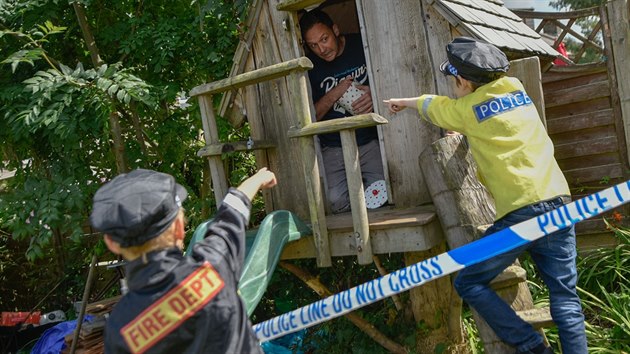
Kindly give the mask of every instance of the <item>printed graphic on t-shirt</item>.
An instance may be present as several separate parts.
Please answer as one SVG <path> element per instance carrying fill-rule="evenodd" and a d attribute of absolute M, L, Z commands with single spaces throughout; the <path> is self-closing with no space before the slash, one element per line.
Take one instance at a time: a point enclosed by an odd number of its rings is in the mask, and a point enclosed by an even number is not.
<path fill-rule="evenodd" d="M 319 88 L 323 90 L 324 93 L 327 93 L 339 84 L 339 82 L 348 76 L 352 77 L 355 82 L 360 85 L 365 85 L 367 80 L 367 69 L 365 64 L 358 67 L 355 67 L 339 74 L 332 76 L 325 77 L 319 84 Z M 339 102 L 335 102 L 332 109 L 337 112 L 342 114 L 351 113 L 346 110 Z"/>
<path fill-rule="evenodd" d="M 192 316 L 205 306 L 209 301 L 213 299 L 224 286 L 224 281 L 211 265 L 207 261 L 159 300 L 141 313 L 132 321 L 122 328 L 120 332 L 132 353 L 143 353 L 164 337 L 180 326 L 184 321 Z"/>

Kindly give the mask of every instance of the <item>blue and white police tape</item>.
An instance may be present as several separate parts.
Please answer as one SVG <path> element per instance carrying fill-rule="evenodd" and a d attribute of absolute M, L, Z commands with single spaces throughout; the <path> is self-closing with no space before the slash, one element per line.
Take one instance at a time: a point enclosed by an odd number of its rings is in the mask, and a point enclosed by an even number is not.
<path fill-rule="evenodd" d="M 471 243 L 393 272 L 384 276 L 359 285 L 253 326 L 258 339 L 263 342 L 309 327 L 340 316 L 372 303 L 402 292 L 488 259 L 564 228 L 569 227 L 583 220 L 603 213 L 630 201 L 630 180 L 568 204 L 485 237 Z"/>

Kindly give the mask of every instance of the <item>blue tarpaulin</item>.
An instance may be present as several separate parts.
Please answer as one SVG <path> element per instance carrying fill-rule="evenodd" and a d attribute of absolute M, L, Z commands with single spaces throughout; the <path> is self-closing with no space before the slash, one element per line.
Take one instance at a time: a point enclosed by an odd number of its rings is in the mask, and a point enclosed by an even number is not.
<path fill-rule="evenodd" d="M 66 336 L 74 331 L 76 327 L 77 320 L 68 321 L 62 322 L 44 332 L 33 348 L 30 354 L 59 354 L 65 347 L 65 336 Z M 86 315 L 84 319 L 83 323 L 90 322 L 93 318 L 92 316 Z"/>

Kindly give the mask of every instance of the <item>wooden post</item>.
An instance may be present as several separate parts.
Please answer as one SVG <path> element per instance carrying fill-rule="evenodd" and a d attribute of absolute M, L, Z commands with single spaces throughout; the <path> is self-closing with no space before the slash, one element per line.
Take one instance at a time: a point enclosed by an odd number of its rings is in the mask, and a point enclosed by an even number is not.
<path fill-rule="evenodd" d="M 609 2 L 605 5 L 607 10 L 607 18 L 602 15 L 602 21 L 607 20 L 607 26 L 604 27 L 604 37 L 608 40 L 604 43 L 610 43 L 611 49 L 606 48 L 606 52 L 609 56 L 607 61 L 610 75 L 616 78 L 616 87 L 612 91 L 617 93 L 625 132 L 626 148 L 626 157 L 623 161 L 627 161 L 630 156 L 630 129 L 630 74 L 627 62 L 630 57 L 630 28 L 629 21 L 630 13 L 629 5 L 627 0 L 614 0 Z M 611 70 L 611 62 L 615 70 Z M 616 100 L 613 96 L 613 102 Z"/>
<path fill-rule="evenodd" d="M 371 263 L 373 254 L 370 240 L 368 219 L 364 191 L 360 166 L 360 158 L 355 136 L 355 129 L 343 130 L 340 133 L 347 182 L 352 215 L 355 241 L 357 250 L 358 262 L 362 265 Z"/>
<path fill-rule="evenodd" d="M 520 79 L 528 95 L 533 102 L 546 129 L 547 126 L 544 106 L 544 99 L 542 87 L 542 81 L 540 63 L 539 58 L 535 56 L 511 61 L 509 70 L 507 73 L 508 76 L 516 77 Z"/>
<path fill-rule="evenodd" d="M 493 200 L 489 194 L 476 178 L 477 170 L 476 166 L 463 135 L 456 136 L 448 136 L 437 141 L 423 151 L 420 157 L 420 165 L 426 181 L 431 181 L 428 186 L 435 205 L 436 211 L 443 227 L 447 243 L 451 249 L 459 247 L 481 237 L 483 232 L 478 227 L 492 223 L 495 213 Z M 497 292 L 515 311 L 533 309 L 533 301 L 526 284 L 522 282 L 515 282 Z M 486 353 L 513 353 L 514 349 L 501 341 L 479 315 L 473 310 L 473 315 L 485 348 Z"/>
<path fill-rule="evenodd" d="M 311 135 L 298 138 L 302 154 L 303 166 L 302 166 L 306 183 L 310 217 L 317 253 L 317 265 L 320 267 L 327 267 L 332 265 L 329 238 L 327 228 L 323 195 L 321 185 L 319 182 L 320 175 L 316 157 L 315 141 Z M 298 124 L 300 129 L 312 123 L 309 95 L 305 72 L 291 72 L 289 79 L 289 85 L 293 93 L 292 98 L 295 113 L 298 119 Z"/>
<path fill-rule="evenodd" d="M 201 112 L 204 134 L 205 143 L 208 145 L 215 143 L 219 143 L 218 131 L 215 118 L 212 101 L 212 95 L 199 95 L 199 101 Z M 227 179 L 221 156 L 210 156 L 208 159 L 212 180 L 212 185 L 215 197 L 217 209 L 227 193 L 228 187 Z"/>

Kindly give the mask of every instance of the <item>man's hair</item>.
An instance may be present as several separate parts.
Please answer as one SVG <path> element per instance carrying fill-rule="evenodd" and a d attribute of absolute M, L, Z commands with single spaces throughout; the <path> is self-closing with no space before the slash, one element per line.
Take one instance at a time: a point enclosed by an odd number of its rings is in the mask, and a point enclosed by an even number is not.
<path fill-rule="evenodd" d="M 302 37 L 304 38 L 306 32 L 314 26 L 319 23 L 323 24 L 332 29 L 334 24 L 332 20 L 329 15 L 322 11 L 318 9 L 314 9 L 305 13 L 304 13 L 300 19 L 299 23 L 301 30 Z"/>

